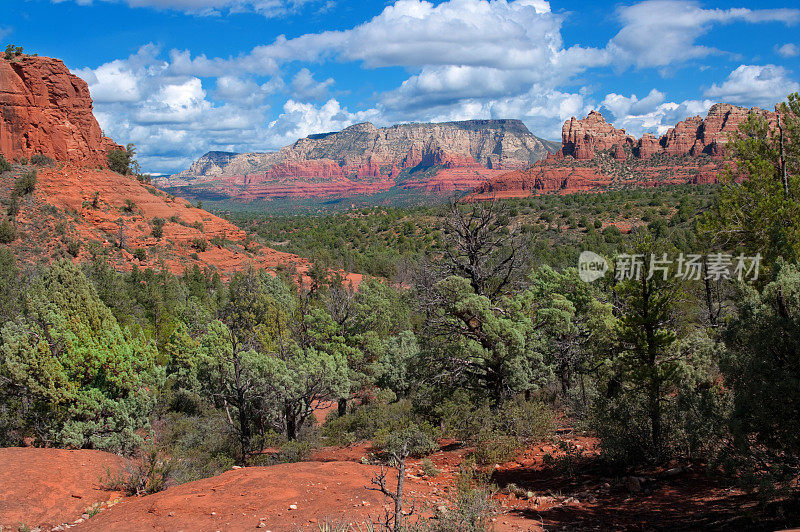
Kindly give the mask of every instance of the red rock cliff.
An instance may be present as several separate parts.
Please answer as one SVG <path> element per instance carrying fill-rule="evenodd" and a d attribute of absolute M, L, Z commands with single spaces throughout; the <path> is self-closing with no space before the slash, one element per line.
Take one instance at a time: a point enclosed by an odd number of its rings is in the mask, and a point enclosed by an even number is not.
<path fill-rule="evenodd" d="M 574 118 L 566 121 L 562 129 L 562 148 L 555 157 L 538 162 L 525 170 L 508 172 L 476 188 L 476 197 L 488 196 L 511 197 L 524 196 L 538 192 L 572 192 L 584 190 L 600 190 L 613 186 L 653 186 L 665 184 L 693 184 L 714 183 L 724 164 L 725 147 L 730 137 L 751 114 L 758 114 L 774 125 L 776 121 L 776 113 L 756 108 L 746 108 L 720 103 L 712 106 L 704 119 L 697 115 L 681 121 L 659 138 L 647 132 L 638 140 L 607 123 L 599 112 L 593 111 L 581 121 Z M 634 156 L 628 158 L 626 145 Z"/>
<path fill-rule="evenodd" d="M 104 136 L 93 114 L 93 105 L 86 82 L 71 73 L 60 60 L 44 57 L 24 56 L 10 61 L 0 58 L 0 153 L 10 160 L 40 153 L 56 160 L 92 167 L 107 166 L 107 151 L 119 147 L 110 139 Z"/>

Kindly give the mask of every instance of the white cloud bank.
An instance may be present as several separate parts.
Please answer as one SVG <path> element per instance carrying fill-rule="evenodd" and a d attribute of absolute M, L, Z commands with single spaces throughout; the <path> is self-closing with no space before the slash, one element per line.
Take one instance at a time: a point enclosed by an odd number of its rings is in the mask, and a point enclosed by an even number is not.
<path fill-rule="evenodd" d="M 659 132 L 689 115 L 703 113 L 715 99 L 752 106 L 773 103 L 798 87 L 790 72 L 776 65 L 743 65 L 704 92 L 704 99 L 670 103 L 664 92 L 654 89 L 642 98 L 611 93 L 597 98 L 581 78 L 590 69 L 667 68 L 723 52 L 697 42 L 717 24 L 770 22 L 792 25 L 800 21 L 800 9 L 704 9 L 696 1 L 650 0 L 616 9 L 615 15 L 622 28 L 604 47 L 566 46 L 560 33 L 566 14 L 553 13 L 544 0 L 451 0 L 436 4 L 420 0 L 398 0 L 371 19 L 348 30 L 312 33 L 289 39 L 283 36 L 233 58 L 208 57 L 185 50 L 169 50 L 167 60 L 156 46 L 147 45 L 131 56 L 77 72 L 89 83 L 103 128 L 120 141 L 138 143 L 145 166 L 159 171 L 180 169 L 193 157 L 211 148 L 236 151 L 273 149 L 310 133 L 334 130 L 367 119 L 379 125 L 395 122 L 520 117 L 537 135 L 559 139 L 562 121 L 602 105 L 616 124 L 638 134 L 645 130 Z M 395 88 L 375 95 L 375 102 L 358 111 L 349 110 L 330 95 L 336 80 L 329 78 L 320 81 L 308 67 L 330 61 L 359 64 L 363 69 L 402 67 L 409 76 Z M 201 9 L 295 9 L 304 2 L 209 0 L 125 0 L 132 5 L 151 5 L 194 11 Z M 276 104 L 277 116 L 270 114 L 270 103 Z"/>

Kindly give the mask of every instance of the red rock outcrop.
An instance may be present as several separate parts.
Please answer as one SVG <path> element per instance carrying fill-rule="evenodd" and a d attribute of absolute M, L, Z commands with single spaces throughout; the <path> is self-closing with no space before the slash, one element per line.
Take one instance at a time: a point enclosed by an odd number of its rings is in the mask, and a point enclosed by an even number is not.
<path fill-rule="evenodd" d="M 577 159 L 587 160 L 593 158 L 596 150 L 609 150 L 615 145 L 633 144 L 633 137 L 627 135 L 624 129 L 617 129 L 607 123 L 602 115 L 596 111 L 591 111 L 588 116 L 579 121 L 574 117 L 564 123 L 562 130 L 562 144 L 561 153 L 566 156 L 571 155 Z"/>
<path fill-rule="evenodd" d="M 646 133 L 639 140 L 637 153 L 639 158 L 643 159 L 651 157 L 653 155 L 662 152 L 659 140 L 655 138 L 652 134 Z"/>
<path fill-rule="evenodd" d="M 562 129 L 563 147 L 555 156 L 535 164 L 526 170 L 506 173 L 476 189 L 475 197 L 513 197 L 552 192 L 564 193 L 580 191 L 600 190 L 614 186 L 656 186 L 662 184 L 715 184 L 724 165 L 725 146 L 744 120 L 752 114 L 759 114 L 772 124 L 776 122 L 775 113 L 757 108 L 748 109 L 727 104 L 717 104 L 711 107 L 705 119 L 698 116 L 687 118 L 658 138 L 646 132 L 638 141 L 607 123 L 598 112 L 592 111 L 583 121 L 573 118 L 565 123 Z M 628 158 L 624 145 L 631 146 L 634 157 Z"/>
<path fill-rule="evenodd" d="M 23 56 L 10 60 L 0 59 L 0 153 L 10 160 L 31 156 L 38 153 L 57 160 L 94 167 L 106 167 L 108 150 L 119 148 L 112 140 L 104 136 L 93 114 L 92 102 L 86 82 L 71 73 L 60 60 L 45 57 Z"/>

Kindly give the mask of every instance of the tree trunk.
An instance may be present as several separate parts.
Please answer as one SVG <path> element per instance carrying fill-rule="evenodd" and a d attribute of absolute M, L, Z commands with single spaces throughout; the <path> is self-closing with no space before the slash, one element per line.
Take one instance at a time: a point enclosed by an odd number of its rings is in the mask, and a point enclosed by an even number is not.
<path fill-rule="evenodd" d="M 403 500 L 403 493 L 405 474 L 407 450 L 407 442 L 403 448 L 399 457 L 398 472 L 398 479 L 396 492 L 396 496 L 394 499 L 395 512 L 394 525 L 394 532 L 401 532 L 403 520 L 402 510 Z"/>
<path fill-rule="evenodd" d="M 297 426 L 296 423 L 296 416 L 294 411 L 288 401 L 286 401 L 285 406 L 285 412 L 286 424 L 287 436 L 288 440 L 293 441 L 296 439 Z"/>
<path fill-rule="evenodd" d="M 341 417 L 347 414 L 347 398 L 339 398 L 338 401 L 338 415 Z"/>

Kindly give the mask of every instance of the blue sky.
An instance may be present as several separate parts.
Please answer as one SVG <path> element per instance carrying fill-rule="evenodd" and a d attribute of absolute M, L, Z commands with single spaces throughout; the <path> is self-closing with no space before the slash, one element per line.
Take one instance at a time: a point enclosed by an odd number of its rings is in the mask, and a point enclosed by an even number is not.
<path fill-rule="evenodd" d="M 569 2 L 537 0 L 364 1 L 320 0 L 4 0 L 0 34 L 5 42 L 24 46 L 27 52 L 57 57 L 88 82 L 95 104 L 95 113 L 105 132 L 120 143 L 135 142 L 144 168 L 155 173 L 183 170 L 194 158 L 209 150 L 266 151 L 282 147 L 307 134 L 337 130 L 357 122 L 370 121 L 380 126 L 399 122 L 455 120 L 473 118 L 520 118 L 540 137 L 559 140 L 562 121 L 598 108 L 614 124 L 638 135 L 646 131 L 658 134 L 688 116 L 703 114 L 718 101 L 770 108 L 789 93 L 800 90 L 800 4 L 787 2 L 745 1 L 733 3 L 672 0 L 648 0 L 641 2 Z"/>

